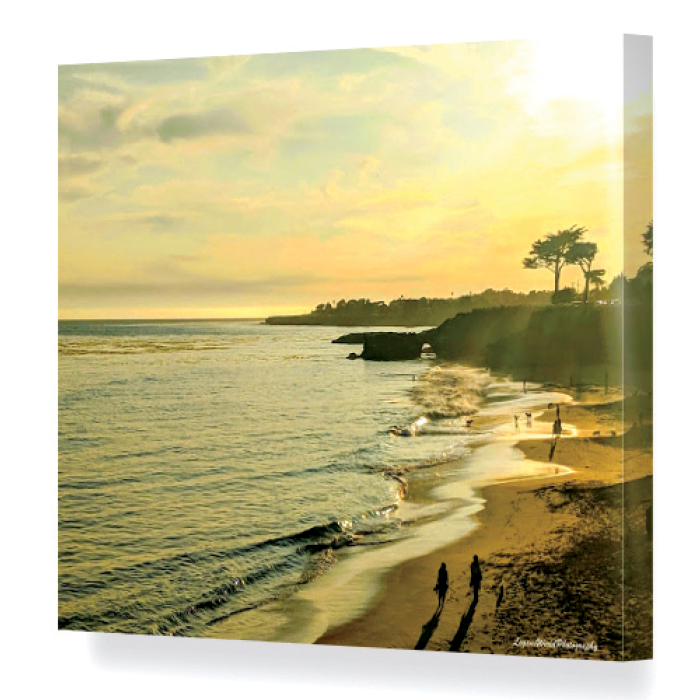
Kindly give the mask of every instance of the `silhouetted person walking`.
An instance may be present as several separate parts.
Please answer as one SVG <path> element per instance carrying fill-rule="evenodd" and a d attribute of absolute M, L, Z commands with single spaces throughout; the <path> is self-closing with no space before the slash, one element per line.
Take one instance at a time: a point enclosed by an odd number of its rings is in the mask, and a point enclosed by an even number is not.
<path fill-rule="evenodd" d="M 519 426 L 518 419 L 519 421 L 519 417 L 516 413 L 516 415 L 514 415 L 514 426 L 516 431 L 519 431 Z"/>
<path fill-rule="evenodd" d="M 532 428 L 532 416 L 531 412 L 527 412 L 525 413 L 526 419 L 526 424 L 528 428 Z"/>
<path fill-rule="evenodd" d="M 444 604 L 447 591 L 449 587 L 449 579 L 446 565 L 443 561 L 439 570 L 436 584 L 434 589 L 438 595 L 438 609 L 442 608 Z"/>
<path fill-rule="evenodd" d="M 557 438 L 562 434 L 562 427 L 561 420 L 558 418 L 554 421 L 553 426 L 552 433 L 552 437 Z"/>
<path fill-rule="evenodd" d="M 482 575 L 479 563 L 478 556 L 474 554 L 473 560 L 471 564 L 471 576 L 470 585 L 474 590 L 474 602 L 478 601 L 478 597 L 482 579 Z"/>

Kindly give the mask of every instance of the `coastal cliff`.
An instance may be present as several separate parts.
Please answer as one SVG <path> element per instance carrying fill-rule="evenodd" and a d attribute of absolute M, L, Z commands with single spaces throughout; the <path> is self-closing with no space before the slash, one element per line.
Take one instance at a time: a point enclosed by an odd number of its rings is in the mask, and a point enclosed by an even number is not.
<path fill-rule="evenodd" d="M 634 347 L 634 356 L 627 358 L 627 380 L 639 386 L 652 367 L 652 328 L 650 312 L 642 305 L 622 305 L 572 305 L 504 307 L 481 309 L 459 314 L 432 329 L 416 333 L 402 332 L 353 333 L 337 338 L 334 343 L 363 344 L 362 359 L 374 361 L 409 360 L 419 358 L 424 350 L 433 352 L 439 360 L 459 361 L 511 373 L 517 380 L 552 381 L 567 385 L 577 383 L 620 384 L 623 360 L 623 327 L 628 348 Z"/>

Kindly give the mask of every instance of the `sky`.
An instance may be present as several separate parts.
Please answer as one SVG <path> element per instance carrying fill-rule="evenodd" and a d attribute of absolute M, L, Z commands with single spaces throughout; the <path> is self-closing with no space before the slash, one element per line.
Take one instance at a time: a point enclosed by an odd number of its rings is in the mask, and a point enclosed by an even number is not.
<path fill-rule="evenodd" d="M 546 270 L 525 270 L 522 264 L 534 240 L 577 223 L 600 248 L 594 267 L 606 269 L 608 281 L 625 266 L 645 263 L 643 251 L 623 253 L 623 199 L 628 211 L 636 207 L 639 226 L 651 218 L 651 201 L 623 195 L 623 154 L 638 148 L 642 167 L 651 154 L 643 135 L 651 128 L 651 95 L 634 90 L 634 119 L 626 119 L 623 139 L 622 39 L 583 52 L 563 39 L 546 42 L 493 42 L 65 66 L 58 68 L 58 144 L 59 318 L 135 318 L 252 317 L 309 311 L 319 303 L 362 297 L 387 301 L 400 297 L 444 297 L 489 289 L 552 289 L 554 276 Z M 562 284 L 582 286 L 581 272 L 572 266 L 563 273 Z"/>

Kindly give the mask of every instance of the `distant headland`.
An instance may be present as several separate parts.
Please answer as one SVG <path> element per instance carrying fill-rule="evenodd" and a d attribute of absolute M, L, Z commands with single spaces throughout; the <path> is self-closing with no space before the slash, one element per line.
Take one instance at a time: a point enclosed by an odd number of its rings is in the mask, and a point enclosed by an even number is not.
<path fill-rule="evenodd" d="M 371 301 L 365 298 L 345 300 L 318 304 L 314 310 L 307 314 L 291 316 L 273 316 L 266 319 L 264 323 L 272 325 L 321 325 L 346 326 L 436 326 L 460 313 L 464 313 L 480 308 L 489 308 L 507 306 L 541 306 L 551 304 L 552 291 L 515 292 L 508 289 L 502 290 L 488 289 L 480 293 L 447 298 L 400 298 L 387 303 L 383 301 Z"/>

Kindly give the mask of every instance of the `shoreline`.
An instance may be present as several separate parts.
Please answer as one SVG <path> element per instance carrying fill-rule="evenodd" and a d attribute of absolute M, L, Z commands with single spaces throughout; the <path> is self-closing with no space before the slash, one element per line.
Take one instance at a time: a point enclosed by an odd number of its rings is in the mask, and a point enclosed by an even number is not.
<path fill-rule="evenodd" d="M 533 391 L 523 399 L 516 387 L 506 380 L 495 392 L 495 400 L 470 421 L 472 434 L 464 456 L 450 456 L 413 468 L 390 470 L 384 474 L 409 487 L 394 517 L 397 525 L 396 536 L 382 542 L 359 542 L 354 546 L 328 551 L 321 562 L 327 569 L 301 586 L 289 596 L 283 596 L 263 606 L 217 620 L 202 636 L 304 643 L 313 643 L 327 631 L 351 621 L 369 610 L 380 593 L 386 573 L 394 567 L 458 541 L 478 524 L 473 515 L 483 508 L 483 500 L 477 492 L 487 482 L 528 478 L 547 478 L 554 467 L 525 459 L 514 447 L 520 436 L 513 431 L 510 409 L 506 407 L 514 399 L 520 411 L 532 410 L 535 419 L 526 429 L 523 418 L 522 436 L 545 437 L 550 428 L 537 418 L 551 401 L 566 402 L 569 397 L 559 392 Z M 453 405 L 455 390 L 451 375 L 435 374 L 442 397 L 444 383 L 448 384 L 447 396 L 453 395 L 440 410 L 448 411 L 465 409 L 462 401 L 458 407 Z M 460 381 L 466 381 L 465 391 L 474 385 L 472 376 L 477 370 L 458 366 Z M 397 438 L 397 445 L 410 446 L 410 442 Z"/>
<path fill-rule="evenodd" d="M 595 389 L 580 402 L 562 407 L 562 419 L 575 426 L 575 435 L 559 439 L 552 464 L 571 468 L 568 473 L 501 481 L 478 488 L 477 494 L 486 504 L 475 516 L 478 526 L 453 543 L 390 568 L 381 583 L 381 591 L 367 611 L 350 621 L 327 631 L 316 640 L 316 644 L 604 659 L 648 658 L 651 654 L 651 547 L 644 530 L 644 512 L 652 497 L 651 425 L 644 425 L 644 413 L 651 417 L 650 399 L 631 397 L 624 400 L 627 417 L 640 415 L 641 425 L 622 423 L 622 400 L 601 402 L 601 391 Z M 524 439 L 514 445 L 526 459 L 548 464 L 550 440 Z M 446 562 L 451 582 L 444 608 L 438 615 L 433 587 L 440 563 Z M 469 586 L 469 564 L 474 554 L 478 554 L 483 574 L 482 590 L 477 603 Z M 620 571 L 623 541 L 627 578 L 623 595 Z M 504 589 L 501 604 L 496 606 L 501 583 Z M 623 498 L 626 504 L 625 523 L 620 506 Z M 628 444 L 622 457 L 623 431 Z M 543 420 L 549 420 L 552 409 L 543 413 Z"/>

